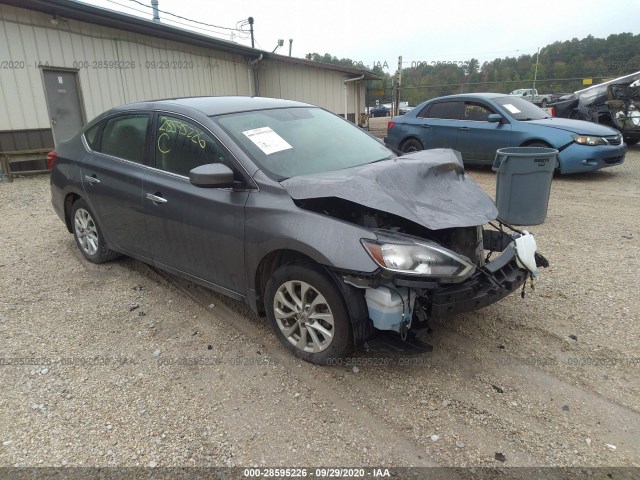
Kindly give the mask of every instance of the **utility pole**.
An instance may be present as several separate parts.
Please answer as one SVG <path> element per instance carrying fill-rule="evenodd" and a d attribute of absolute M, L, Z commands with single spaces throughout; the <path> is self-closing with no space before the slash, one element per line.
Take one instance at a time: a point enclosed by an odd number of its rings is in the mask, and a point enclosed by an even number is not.
<path fill-rule="evenodd" d="M 535 69 L 533 85 L 533 89 L 535 90 L 535 88 L 537 77 L 538 64 L 539 54 L 540 49 L 538 46 L 537 52 Z"/>
<path fill-rule="evenodd" d="M 253 17 L 249 17 L 248 20 L 250 27 L 251 42 L 252 48 L 255 48 L 254 37 L 254 28 L 253 30 L 254 19 Z"/>
<path fill-rule="evenodd" d="M 292 55 L 292 47 L 293 39 L 289 39 L 289 57 L 293 56 Z"/>
<path fill-rule="evenodd" d="M 398 68 L 396 76 L 396 86 L 394 103 L 395 103 L 393 110 L 395 116 L 399 115 L 400 90 L 401 86 L 402 59 L 402 56 L 398 56 Z"/>

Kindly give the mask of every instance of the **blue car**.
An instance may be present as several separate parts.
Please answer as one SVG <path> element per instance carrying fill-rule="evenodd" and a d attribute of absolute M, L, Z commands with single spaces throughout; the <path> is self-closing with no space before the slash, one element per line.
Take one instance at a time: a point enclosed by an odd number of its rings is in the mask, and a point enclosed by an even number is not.
<path fill-rule="evenodd" d="M 623 163 L 627 148 L 619 131 L 610 127 L 583 121 L 552 117 L 544 110 L 521 98 L 493 93 L 476 93 L 455 95 L 437 98 L 422 103 L 404 115 L 392 118 L 388 124 L 387 135 L 384 140 L 387 145 L 406 153 L 425 149 L 440 148 L 449 148 L 459 151 L 465 164 L 492 165 L 498 149 L 506 147 L 530 146 L 551 147 L 559 151 L 557 168 L 561 174 L 593 171 Z"/>

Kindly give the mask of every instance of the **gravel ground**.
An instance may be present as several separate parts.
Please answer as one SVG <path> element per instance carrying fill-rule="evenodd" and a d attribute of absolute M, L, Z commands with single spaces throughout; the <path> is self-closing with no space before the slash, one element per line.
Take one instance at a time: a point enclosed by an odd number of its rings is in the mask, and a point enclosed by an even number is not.
<path fill-rule="evenodd" d="M 125 257 L 100 267 L 84 261 L 61 221 L 52 210 L 47 175 L 0 183 L 0 341 L 2 400 L 0 404 L 0 466 L 229 466 L 233 465 L 330 466 L 640 466 L 640 334 L 637 274 L 640 269 L 640 149 L 633 148 L 623 166 L 590 174 L 554 178 L 547 222 L 533 228 L 540 249 L 552 262 L 534 291 L 522 299 L 516 294 L 481 311 L 437 323 L 427 340 L 435 347 L 433 353 L 399 359 L 360 351 L 349 365 L 322 367 L 297 362 L 285 352 L 264 322 L 242 305 Z M 494 173 L 476 169 L 469 172 L 491 195 L 496 187 Z M 41 365 L 7 364 L 21 358 L 44 359 Z"/>

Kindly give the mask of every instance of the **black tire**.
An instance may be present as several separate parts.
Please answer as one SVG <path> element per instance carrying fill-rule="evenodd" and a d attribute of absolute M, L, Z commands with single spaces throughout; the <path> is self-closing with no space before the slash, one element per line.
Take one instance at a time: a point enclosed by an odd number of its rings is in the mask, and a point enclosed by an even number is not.
<path fill-rule="evenodd" d="M 553 148 L 548 143 L 542 142 L 533 142 L 526 145 L 528 147 L 532 147 L 549 148 Z"/>
<path fill-rule="evenodd" d="M 85 258 L 92 263 L 101 264 L 117 258 L 120 254 L 108 248 L 99 226 L 92 211 L 86 202 L 82 199 L 78 199 L 73 205 L 71 212 L 71 221 L 74 238 L 79 249 Z"/>
<path fill-rule="evenodd" d="M 295 263 L 280 267 L 273 274 L 265 286 L 264 307 L 271 326 L 281 343 L 297 357 L 314 364 L 332 364 L 332 360 L 346 355 L 353 347 L 352 323 L 342 295 L 333 281 L 319 266 L 309 263 Z M 326 336 L 323 331 L 332 334 Z"/>
<path fill-rule="evenodd" d="M 401 151 L 404 153 L 409 153 L 423 150 L 424 148 L 420 141 L 414 138 L 410 138 L 403 143 L 401 147 Z"/>
<path fill-rule="evenodd" d="M 640 142 L 640 138 L 638 137 L 626 137 L 628 138 L 624 138 L 624 140 L 628 147 L 629 146 L 633 146 L 639 143 Z"/>

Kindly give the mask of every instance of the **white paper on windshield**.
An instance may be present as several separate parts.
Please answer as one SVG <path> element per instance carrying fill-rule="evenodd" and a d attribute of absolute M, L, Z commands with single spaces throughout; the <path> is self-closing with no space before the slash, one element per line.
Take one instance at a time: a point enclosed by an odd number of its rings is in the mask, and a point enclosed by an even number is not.
<path fill-rule="evenodd" d="M 505 104 L 504 107 L 505 108 L 514 114 L 521 113 L 521 111 L 513 105 L 511 104 Z"/>
<path fill-rule="evenodd" d="M 267 155 L 269 155 L 281 151 L 294 148 L 289 144 L 280 136 L 269 127 L 261 127 L 259 128 L 253 129 L 241 132 L 246 136 L 259 148 Z"/>

